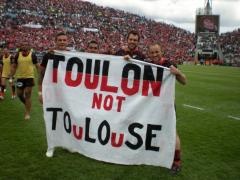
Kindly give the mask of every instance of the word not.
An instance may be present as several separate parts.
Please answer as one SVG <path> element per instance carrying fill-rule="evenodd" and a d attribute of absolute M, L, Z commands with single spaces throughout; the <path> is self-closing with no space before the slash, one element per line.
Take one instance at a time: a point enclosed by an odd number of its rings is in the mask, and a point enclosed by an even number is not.
<path fill-rule="evenodd" d="M 94 93 L 93 95 L 92 108 L 102 109 L 101 108 L 102 106 L 105 110 L 109 111 L 111 110 L 113 106 L 114 98 L 112 95 L 108 95 L 105 97 L 101 94 Z M 117 112 L 120 112 L 121 110 L 123 101 L 127 99 L 126 98 L 122 96 L 116 96 L 115 101 L 117 101 Z M 102 99 L 104 98 L 104 100 Z"/>

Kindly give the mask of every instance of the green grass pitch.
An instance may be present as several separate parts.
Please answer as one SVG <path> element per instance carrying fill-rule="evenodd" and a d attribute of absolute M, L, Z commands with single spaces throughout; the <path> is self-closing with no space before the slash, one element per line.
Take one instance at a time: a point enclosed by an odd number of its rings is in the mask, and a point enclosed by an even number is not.
<path fill-rule="evenodd" d="M 154 179 L 209 180 L 217 180 L 222 179 L 235 180 L 240 179 L 240 68 L 213 66 L 201 66 L 183 65 L 178 67 L 186 74 L 188 81 L 186 86 L 176 84 L 177 124 L 177 128 L 181 139 L 183 168 L 180 174 L 173 176 L 170 174 L 168 169 L 154 166 L 126 166 L 100 162 L 75 153 L 73 154 L 61 148 L 57 148 L 54 158 L 50 158 L 45 157 L 46 146 L 45 130 L 42 110 L 37 98 L 37 87 L 34 88 L 33 97 L 33 107 L 30 121 L 23 120 L 23 107 L 17 99 L 11 101 L 8 89 L 4 102 L 0 100 L 0 180 L 19 179 L 64 179 L 115 180 L 146 180 Z"/>

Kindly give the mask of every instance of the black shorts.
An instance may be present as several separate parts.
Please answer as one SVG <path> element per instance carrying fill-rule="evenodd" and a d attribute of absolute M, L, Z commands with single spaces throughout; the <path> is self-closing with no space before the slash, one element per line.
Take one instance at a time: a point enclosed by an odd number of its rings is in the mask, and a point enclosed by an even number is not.
<path fill-rule="evenodd" d="M 16 83 L 16 87 L 18 88 L 33 87 L 34 85 L 34 79 L 32 78 L 27 78 L 25 79 L 17 79 Z"/>

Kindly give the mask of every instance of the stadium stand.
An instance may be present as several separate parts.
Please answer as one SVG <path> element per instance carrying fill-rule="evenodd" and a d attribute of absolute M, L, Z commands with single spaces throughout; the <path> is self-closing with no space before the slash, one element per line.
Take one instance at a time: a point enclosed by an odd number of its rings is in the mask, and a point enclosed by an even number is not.
<path fill-rule="evenodd" d="M 129 30 L 135 28 L 139 30 L 141 35 L 141 46 L 144 50 L 150 42 L 157 41 L 161 43 L 166 57 L 172 59 L 179 61 L 185 60 L 190 61 L 192 58 L 192 50 L 194 50 L 194 35 L 189 32 L 171 25 L 160 23 L 132 14 L 110 8 L 106 8 L 92 4 L 91 3 L 78 0 L 28 0 L 17 1 L 11 0 L 5 1 L 1 0 L 1 23 L 0 38 L 12 49 L 16 48 L 22 40 L 30 41 L 35 50 L 40 51 L 44 51 L 53 45 L 52 42 L 52 35 L 63 29 L 67 30 L 72 36 L 72 46 L 79 50 L 84 49 L 88 41 L 93 39 L 97 39 L 101 45 L 101 52 L 115 51 L 124 45 L 126 35 Z"/>
<path fill-rule="evenodd" d="M 195 59 L 195 63 L 200 62 L 200 64 L 210 65 L 214 64 L 227 65 L 240 66 L 239 52 L 239 29 L 235 31 L 227 33 L 221 34 L 219 36 L 220 26 L 220 15 L 216 14 L 213 14 L 212 9 L 212 0 L 205 0 L 205 6 L 202 8 L 198 8 L 196 12 L 196 20 L 195 25 L 196 40 Z"/>
<path fill-rule="evenodd" d="M 234 30 L 236 31 L 221 34 L 220 38 L 219 36 L 219 41 L 223 54 L 223 55 L 225 59 L 225 63 L 228 65 L 235 66 L 240 66 L 240 29 Z"/>
<path fill-rule="evenodd" d="M 113 53 L 122 46 L 124 45 L 126 35 L 130 29 L 138 29 L 141 35 L 141 41 L 140 46 L 145 51 L 149 43 L 154 42 L 158 42 L 162 44 L 162 48 L 164 52 L 164 56 L 169 59 L 181 63 L 184 61 L 193 61 L 195 46 L 195 39 L 194 34 L 187 31 L 165 23 L 160 23 L 150 19 L 122 11 L 111 8 L 99 6 L 91 3 L 79 0 L 23 0 L 19 1 L 11 0 L 0 0 L 0 10 L 1 14 L 0 19 L 0 44 L 7 44 L 10 49 L 16 49 L 21 41 L 29 41 L 34 49 L 38 52 L 43 52 L 53 46 L 53 35 L 60 31 L 64 30 L 68 31 L 71 37 L 71 47 L 81 51 L 84 49 L 89 41 L 94 39 L 98 41 L 101 46 L 100 49 L 100 53 L 109 52 Z M 222 48 L 227 48 L 226 43 Z M 223 37 L 221 41 L 225 41 Z M 232 36 L 227 34 L 226 36 Z"/>

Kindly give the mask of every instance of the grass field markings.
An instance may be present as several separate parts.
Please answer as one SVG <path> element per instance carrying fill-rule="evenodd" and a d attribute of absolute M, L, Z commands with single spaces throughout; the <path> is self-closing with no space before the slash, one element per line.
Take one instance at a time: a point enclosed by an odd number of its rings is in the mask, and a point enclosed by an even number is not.
<path fill-rule="evenodd" d="M 186 104 L 183 104 L 184 107 L 187 107 L 200 110 L 204 110 L 204 108 L 199 107 Z"/>
<path fill-rule="evenodd" d="M 234 116 L 228 115 L 228 118 L 231 118 L 236 120 L 240 120 L 240 117 L 236 117 Z"/>
<path fill-rule="evenodd" d="M 185 70 L 180 70 L 188 73 L 199 74 L 203 75 L 202 74 L 204 73 L 200 72 Z M 221 73 L 218 72 L 214 72 L 216 73 L 212 72 L 205 72 L 204 75 L 218 75 Z M 224 75 L 225 78 L 226 76 L 229 77 L 234 77 L 238 78 L 239 77 L 237 73 L 236 75 L 234 74 L 227 74 L 229 75 Z"/>

